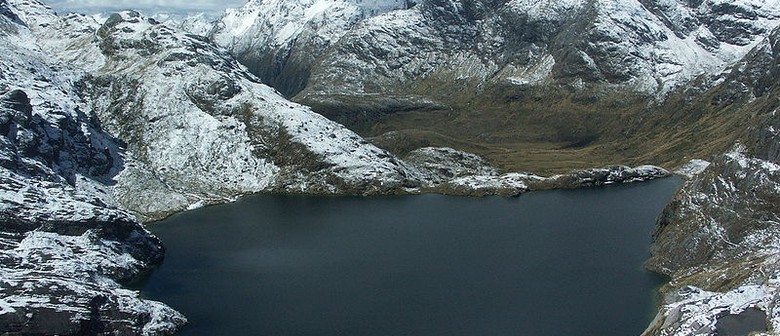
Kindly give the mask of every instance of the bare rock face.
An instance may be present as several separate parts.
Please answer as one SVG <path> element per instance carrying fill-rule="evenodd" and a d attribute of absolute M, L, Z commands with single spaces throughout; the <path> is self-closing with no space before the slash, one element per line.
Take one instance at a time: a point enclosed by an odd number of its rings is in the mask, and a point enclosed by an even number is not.
<path fill-rule="evenodd" d="M 483 159 L 476 155 L 455 150 L 451 148 L 442 148 L 426 147 L 410 152 L 405 158 L 406 162 L 416 166 L 427 174 L 430 181 L 436 184 L 455 178 L 477 175 L 484 175 L 493 176 L 498 175 L 498 171 L 492 167 Z"/>

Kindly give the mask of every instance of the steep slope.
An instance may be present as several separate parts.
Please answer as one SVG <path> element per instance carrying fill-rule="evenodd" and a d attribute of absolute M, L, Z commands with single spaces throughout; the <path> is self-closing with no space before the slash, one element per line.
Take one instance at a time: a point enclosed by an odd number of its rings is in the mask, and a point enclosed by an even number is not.
<path fill-rule="evenodd" d="M 128 144 L 125 169 L 116 177 L 118 183 L 112 189 L 121 205 L 146 219 L 158 218 L 200 204 L 223 201 L 244 194 L 267 190 L 326 193 L 389 193 L 419 184 L 414 171 L 388 153 L 369 144 L 353 133 L 302 106 L 287 101 L 272 89 L 260 83 L 228 54 L 201 37 L 184 33 L 133 12 L 112 15 L 102 26 L 82 22 L 89 19 L 82 16 L 61 17 L 50 23 L 32 25 L 32 30 L 41 38 L 44 49 L 66 62 L 87 70 L 91 73 L 78 82 L 80 94 L 108 132 Z M 63 30 L 74 37 L 70 40 L 59 37 Z M 94 35 L 80 34 L 95 27 Z"/>
<path fill-rule="evenodd" d="M 310 70 L 327 49 L 349 30 L 365 18 L 395 9 L 404 8 L 409 4 L 407 0 L 380 0 L 366 1 L 344 0 L 310 0 L 294 1 L 272 0 L 249 0 L 246 5 L 238 9 L 229 9 L 212 32 L 212 39 L 230 50 L 232 54 L 238 56 L 247 67 L 255 74 L 287 96 L 294 95 L 306 86 Z"/>
<path fill-rule="evenodd" d="M 158 239 L 145 230 L 131 215 L 117 207 L 106 187 L 123 166 L 121 143 L 101 130 L 95 122 L 82 112 L 73 82 L 77 74 L 63 68 L 36 47 L 34 38 L 26 26 L 24 13 L 15 2 L 0 0 L 0 129 L 0 334 L 94 334 L 110 330 L 130 335 L 170 334 L 185 322 L 184 317 L 161 303 L 139 299 L 138 292 L 122 289 L 118 282 L 132 281 L 162 260 L 164 251 Z"/>
<path fill-rule="evenodd" d="M 713 334 L 721 319 L 740 314 L 760 315 L 766 322 L 766 328 L 755 326 L 757 332 L 767 330 L 771 334 L 780 333 L 780 312 L 777 305 L 780 292 L 780 259 L 780 245 L 780 166 L 778 120 L 780 86 L 777 81 L 780 70 L 780 29 L 776 29 L 770 36 L 759 44 L 730 71 L 715 79 L 714 87 L 692 98 L 693 105 L 709 107 L 704 111 L 712 118 L 728 117 L 743 125 L 732 151 L 715 157 L 711 165 L 688 182 L 660 218 L 648 267 L 672 277 L 672 283 L 662 290 L 666 295 L 663 309 L 647 334 L 662 335 L 690 335 L 699 329 L 699 334 Z"/>
<path fill-rule="evenodd" d="M 410 10 L 393 12 L 367 20 L 345 35 L 314 71 L 307 94 L 329 94 L 327 86 L 333 81 L 322 79 L 345 78 L 346 93 L 403 93 L 402 87 L 431 78 L 464 82 L 472 89 L 485 81 L 529 85 L 549 79 L 595 83 L 619 84 L 640 92 L 655 93 L 668 91 L 704 72 L 717 72 L 743 57 L 750 48 L 780 22 L 780 4 L 760 1 L 731 2 L 705 1 L 698 5 L 685 1 L 541 1 L 466 1 L 433 0 L 424 2 Z"/>

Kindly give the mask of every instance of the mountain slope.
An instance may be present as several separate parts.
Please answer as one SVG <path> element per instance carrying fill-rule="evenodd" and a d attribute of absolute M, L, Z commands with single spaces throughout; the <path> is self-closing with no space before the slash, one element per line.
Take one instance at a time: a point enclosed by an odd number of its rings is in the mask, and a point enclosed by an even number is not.
<path fill-rule="evenodd" d="M 244 194 L 267 190 L 327 193 L 387 193 L 418 185 L 414 170 L 387 153 L 367 143 L 355 134 L 299 105 L 287 101 L 272 89 L 260 83 L 228 54 L 200 37 L 175 30 L 133 11 L 113 15 L 101 26 L 83 23 L 83 16 L 60 17 L 56 24 L 33 25 L 32 30 L 41 37 L 44 48 L 64 61 L 90 71 L 78 83 L 79 93 L 107 131 L 128 144 L 125 169 L 116 177 L 118 184 L 112 188 L 120 204 L 145 218 L 158 218 L 194 205 L 223 201 Z M 68 41 L 53 38 L 62 30 L 80 32 L 96 28 L 95 37 L 83 34 Z"/>
<path fill-rule="evenodd" d="M 183 316 L 163 304 L 140 299 L 137 292 L 124 289 L 117 283 L 134 280 L 163 259 L 164 250 L 159 240 L 148 232 L 130 214 L 118 208 L 110 194 L 108 185 L 123 166 L 121 143 L 106 133 L 82 111 L 73 81 L 79 75 L 66 69 L 37 48 L 34 37 L 26 26 L 25 3 L 0 0 L 0 130 L 0 334 L 92 334 L 107 331 L 141 335 L 170 334 L 186 321 Z"/>
<path fill-rule="evenodd" d="M 711 118 L 728 118 L 742 125 L 733 149 L 714 158 L 712 164 L 686 184 L 660 217 L 648 267 L 672 277 L 672 283 L 662 290 L 666 294 L 665 305 L 648 333 L 685 335 L 692 334 L 696 329 L 713 331 L 722 317 L 751 311 L 764 317 L 770 334 L 780 333 L 780 323 L 777 303 L 780 274 L 777 257 L 780 247 L 780 172 L 778 118 L 780 87 L 776 79 L 780 69 L 780 28 L 773 32 L 729 71 L 714 79 L 713 88 L 691 98 L 694 105 L 705 106 Z"/>
<path fill-rule="evenodd" d="M 407 1 L 397 0 L 363 1 L 341 0 L 312 0 L 296 1 L 268 0 L 252 0 L 240 9 L 229 9 L 211 33 L 214 41 L 230 50 L 233 55 L 237 55 L 252 72 L 286 95 L 292 96 L 306 86 L 311 67 L 344 33 L 365 18 L 391 10 L 406 7 Z"/>
<path fill-rule="evenodd" d="M 287 94 L 297 93 L 293 99 L 368 136 L 377 137 L 376 143 L 402 155 L 418 147 L 401 148 L 385 140 L 389 131 L 409 139 L 408 144 L 443 145 L 478 153 L 503 169 L 554 172 L 618 162 L 682 164 L 680 153 L 670 148 L 640 159 L 636 153 L 649 152 L 664 145 L 652 130 L 631 135 L 638 140 L 626 149 L 625 133 L 648 125 L 624 123 L 627 118 L 647 122 L 645 115 L 662 112 L 647 103 L 660 100 L 704 74 L 718 74 L 739 60 L 780 22 L 780 8 L 775 2 L 755 1 L 610 1 L 604 0 L 540 1 L 469 1 L 429 0 L 405 10 L 396 10 L 337 27 L 319 26 L 294 33 L 290 41 L 307 41 L 306 33 L 339 37 L 325 46 L 285 48 L 281 58 L 271 51 L 246 44 L 237 48 L 226 39 L 260 41 L 272 39 L 275 31 L 287 26 L 287 21 L 248 24 L 216 39 L 265 81 L 276 85 L 275 78 L 264 71 L 293 63 L 283 77 L 305 84 L 299 92 L 281 84 Z M 225 17 L 252 17 L 252 2 Z M 269 12 L 282 8 L 274 2 L 262 2 Z M 285 2 L 285 6 L 307 7 L 308 2 Z"/>

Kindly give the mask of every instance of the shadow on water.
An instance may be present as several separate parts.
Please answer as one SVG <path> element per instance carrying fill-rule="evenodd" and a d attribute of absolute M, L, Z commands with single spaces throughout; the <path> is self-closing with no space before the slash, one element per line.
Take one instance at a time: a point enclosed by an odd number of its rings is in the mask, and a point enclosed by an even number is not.
<path fill-rule="evenodd" d="M 190 211 L 149 226 L 168 245 L 165 263 L 141 285 L 144 297 L 165 302 L 186 314 L 191 322 L 180 335 L 519 335 L 639 335 L 654 316 L 656 290 L 666 279 L 643 270 L 655 219 L 682 182 L 673 178 L 641 184 L 582 190 L 530 193 L 518 198 L 464 198 L 435 195 L 366 198 L 257 195 L 232 204 Z"/>
<path fill-rule="evenodd" d="M 726 315 L 718 319 L 716 326 L 716 336 L 746 336 L 754 332 L 764 332 L 768 331 L 767 316 L 764 311 L 754 308 L 748 308 L 739 314 L 733 315 Z"/>

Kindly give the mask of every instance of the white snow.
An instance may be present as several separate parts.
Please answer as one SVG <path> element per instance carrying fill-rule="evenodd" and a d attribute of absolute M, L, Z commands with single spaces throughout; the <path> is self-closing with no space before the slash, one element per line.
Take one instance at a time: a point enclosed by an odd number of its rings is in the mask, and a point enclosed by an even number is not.
<path fill-rule="evenodd" d="M 693 286 L 687 286 L 676 293 L 678 297 L 677 301 L 663 306 L 657 320 L 661 318 L 665 319 L 660 335 L 716 335 L 716 326 L 718 319 L 726 315 L 737 315 L 750 308 L 755 308 L 767 314 L 770 330 L 770 334 L 774 334 L 780 324 L 780 316 L 777 310 L 775 299 L 780 292 L 778 285 L 778 278 L 780 274 L 772 274 L 764 285 L 743 285 L 726 292 L 709 292 Z"/>
<path fill-rule="evenodd" d="M 707 161 L 699 159 L 693 159 L 678 169 L 674 171 L 675 174 L 683 176 L 690 179 L 697 175 L 701 173 L 709 167 L 711 163 Z"/>
<path fill-rule="evenodd" d="M 531 67 L 520 73 L 507 78 L 513 85 L 532 85 L 540 83 L 549 77 L 551 74 L 555 65 L 555 58 L 551 55 L 546 55 L 540 62 L 536 63 Z"/>

